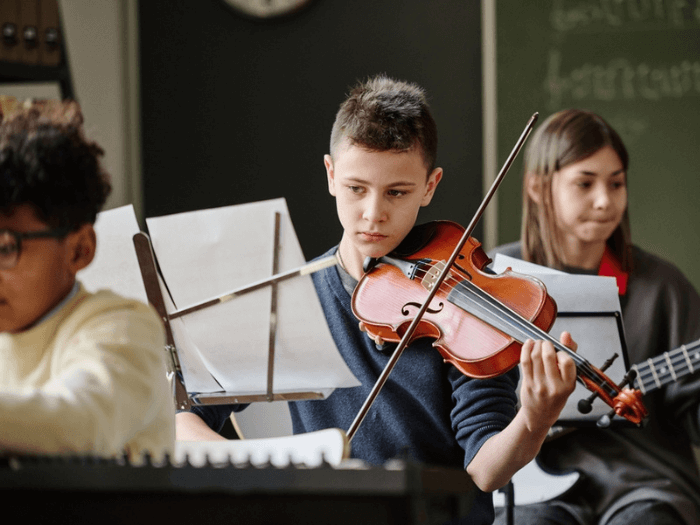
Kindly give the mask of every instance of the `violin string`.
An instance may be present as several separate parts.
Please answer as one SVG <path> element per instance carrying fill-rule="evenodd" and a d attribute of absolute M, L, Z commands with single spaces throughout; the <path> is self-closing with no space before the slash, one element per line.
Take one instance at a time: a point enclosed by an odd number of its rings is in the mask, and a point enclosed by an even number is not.
<path fill-rule="evenodd" d="M 517 338 L 522 343 L 526 338 L 548 340 L 557 350 L 562 351 L 569 355 L 574 361 L 580 374 L 586 377 L 602 389 L 608 389 L 608 394 L 612 397 L 616 396 L 616 391 L 600 373 L 591 367 L 589 362 L 562 344 L 548 333 L 538 327 L 469 281 L 465 280 L 458 283 L 457 293 L 471 300 L 478 305 L 471 296 L 479 298 L 494 309 L 496 315 L 505 314 L 512 323 L 515 329 L 521 330 L 521 337 Z M 461 293 L 460 288 L 464 288 L 468 293 Z"/>
<path fill-rule="evenodd" d="M 539 331 L 535 332 L 528 331 L 527 328 L 531 323 L 521 317 L 502 303 L 498 302 L 488 293 L 478 294 L 482 291 L 477 288 L 474 290 L 467 289 L 468 293 L 464 293 L 458 286 L 464 287 L 461 281 L 452 275 L 448 275 L 440 289 L 444 292 L 447 291 L 448 295 L 452 294 L 466 300 L 471 300 L 471 295 L 475 295 L 491 304 L 489 306 L 496 306 L 489 300 L 493 299 L 497 304 L 501 311 L 510 317 L 511 321 L 516 322 L 520 320 L 527 324 L 518 323 L 522 325 L 515 328 L 519 328 L 524 332 L 517 336 L 513 334 L 506 334 L 512 337 L 521 337 L 525 339 L 540 336 L 550 340 L 558 345 L 560 344 L 545 332 L 541 331 L 533 325 L 532 326 Z M 428 271 L 420 269 L 416 273 L 417 275 L 421 273 L 427 275 Z M 477 306 L 481 306 L 476 302 Z"/>
<path fill-rule="evenodd" d="M 465 299 L 471 299 L 470 295 L 474 295 L 486 301 L 489 305 L 497 308 L 497 312 L 506 314 L 517 326 L 523 332 L 519 335 L 525 338 L 541 338 L 549 340 L 556 346 L 561 348 L 568 353 L 573 352 L 564 346 L 549 334 L 536 326 L 506 305 L 502 303 L 486 292 L 478 288 L 467 280 L 459 280 L 455 277 L 451 275 L 445 280 L 441 289 L 446 290 L 459 296 Z M 468 293 L 463 293 L 459 286 L 466 289 Z M 419 270 L 427 275 L 428 271 Z M 512 334 L 507 334 L 512 337 L 517 337 Z M 449 284 L 445 286 L 447 282 L 455 284 Z M 466 286 L 464 283 L 470 283 Z"/>
<path fill-rule="evenodd" d="M 480 289 L 468 281 L 464 281 L 455 285 L 456 294 L 460 294 L 463 299 L 471 300 L 473 296 L 484 300 L 487 305 L 495 307 L 497 313 L 504 313 L 514 325 L 515 328 L 521 330 L 520 337 L 525 339 L 530 338 L 534 339 L 539 338 L 548 340 L 570 354 L 571 350 L 562 345 L 548 333 L 543 331 L 502 303 L 498 301 L 489 294 Z M 468 293 L 464 293 L 460 288 L 465 289 Z M 507 334 L 513 337 L 517 337 L 513 334 Z"/>
<path fill-rule="evenodd" d="M 445 289 L 449 291 L 447 295 L 452 294 L 464 300 L 469 301 L 480 309 L 495 315 L 504 314 L 510 321 L 513 328 L 522 332 L 518 335 L 507 334 L 522 343 L 524 339 L 545 339 L 552 343 L 558 350 L 563 351 L 572 357 L 580 371 L 590 380 L 602 388 L 610 387 L 608 383 L 601 378 L 599 373 L 593 369 L 588 361 L 563 345 L 549 334 L 533 324 L 522 316 L 479 288 L 468 280 L 464 279 L 459 280 L 450 273 L 445 282 L 455 283 L 441 286 L 441 290 Z M 414 274 L 426 276 L 430 272 L 424 269 L 419 266 Z M 482 300 L 484 304 L 477 302 L 474 298 Z M 431 268 L 434 263 L 427 263 Z M 607 392 L 614 397 L 615 393 Z M 467 293 L 463 292 L 463 288 Z"/>
<path fill-rule="evenodd" d="M 530 338 L 541 338 L 549 340 L 556 346 L 563 348 L 565 352 L 572 352 L 547 333 L 537 327 L 504 304 L 497 300 L 492 296 L 477 287 L 465 286 L 465 282 L 471 284 L 467 281 L 459 280 L 455 277 L 451 275 L 445 279 L 441 288 L 442 291 L 448 290 L 448 294 L 453 293 L 463 299 L 470 300 L 472 295 L 476 296 L 486 301 L 488 305 L 497 308 L 496 312 L 506 314 L 513 323 L 517 323 L 515 328 L 519 328 L 522 332 L 519 336 L 525 339 Z M 428 272 L 424 270 L 417 270 L 416 275 L 420 272 L 427 274 Z M 459 287 L 466 288 L 468 293 L 464 293 Z M 512 334 L 506 334 L 512 337 L 519 337 Z M 477 306 L 481 306 L 476 302 Z"/>
<path fill-rule="evenodd" d="M 509 317 L 510 321 L 515 325 L 514 328 L 518 329 L 522 332 L 516 335 L 512 333 L 508 334 L 511 337 L 524 339 L 537 337 L 546 339 L 568 352 L 572 352 L 562 345 L 548 334 L 537 327 L 505 305 L 494 298 L 490 295 L 477 287 L 464 286 L 470 281 L 461 281 L 453 276 L 449 276 L 445 281 L 451 283 L 446 286 L 443 282 L 443 291 L 448 290 L 450 294 L 454 294 L 462 299 L 471 301 L 474 304 L 483 309 L 482 305 L 473 301 L 471 296 L 475 296 L 485 302 L 487 306 L 494 308 L 496 313 L 502 313 Z M 465 288 L 468 293 L 463 292 L 460 287 Z"/>

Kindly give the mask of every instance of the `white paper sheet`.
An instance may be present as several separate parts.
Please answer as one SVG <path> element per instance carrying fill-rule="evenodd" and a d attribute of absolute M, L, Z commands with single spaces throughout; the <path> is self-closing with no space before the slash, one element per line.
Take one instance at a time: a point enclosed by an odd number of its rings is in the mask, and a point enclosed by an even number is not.
<path fill-rule="evenodd" d="M 99 213 L 95 225 L 97 240 L 97 246 L 95 258 L 89 266 L 79 272 L 77 277 L 89 291 L 94 292 L 100 289 L 109 289 L 123 296 L 143 302 L 148 303 L 147 297 L 133 243 L 133 236 L 140 231 L 132 205 L 128 205 Z"/>
<path fill-rule="evenodd" d="M 578 345 L 577 353 L 582 356 L 597 368 L 601 368 L 604 362 L 617 352 L 618 357 L 604 373 L 615 383 L 619 382 L 625 374 L 624 333 L 618 326 L 618 316 L 621 324 L 622 318 L 617 286 L 615 278 L 591 275 L 578 275 L 570 274 L 499 254 L 497 254 L 490 268 L 499 274 L 509 267 L 516 272 L 536 277 L 544 283 L 550 296 L 556 301 L 558 309 L 558 316 L 549 333 L 558 339 L 562 331 L 569 331 Z M 600 400 L 594 401 L 592 413 L 584 415 L 579 412 L 577 406 L 579 400 L 590 396 L 591 392 L 582 385 L 577 383 L 575 392 L 571 395 L 560 417 L 560 421 L 570 424 L 577 422 L 591 423 L 610 411 L 610 407 Z M 601 316 L 595 314 L 609 314 Z"/>
<path fill-rule="evenodd" d="M 146 219 L 151 239 L 165 281 L 177 308 L 182 309 L 271 276 L 273 260 L 273 239 L 275 212 L 281 213 L 279 273 L 302 266 L 305 261 L 283 198 L 266 201 Z M 176 319 L 174 331 L 178 353 L 187 352 L 184 360 L 192 364 L 203 363 L 207 371 L 202 378 L 194 367 L 182 367 L 188 391 L 194 392 L 192 385 L 198 385 L 197 392 L 225 392 L 236 396 L 266 393 L 270 328 L 271 287 L 267 287 Z M 292 278 L 278 284 L 277 344 L 275 350 L 274 393 L 321 392 L 327 395 L 335 388 L 359 386 L 358 382 L 349 370 L 335 347 L 310 276 Z M 209 373 L 221 387 L 215 390 L 209 381 Z"/>
<path fill-rule="evenodd" d="M 555 270 L 499 254 L 496 255 L 490 269 L 501 274 L 506 268 L 511 267 L 513 271 L 523 274 L 534 276 L 544 283 L 550 296 L 554 298 L 560 312 L 577 312 L 588 311 L 611 312 L 620 311 L 620 306 L 616 281 L 614 277 L 605 277 L 593 275 L 575 275 Z"/>

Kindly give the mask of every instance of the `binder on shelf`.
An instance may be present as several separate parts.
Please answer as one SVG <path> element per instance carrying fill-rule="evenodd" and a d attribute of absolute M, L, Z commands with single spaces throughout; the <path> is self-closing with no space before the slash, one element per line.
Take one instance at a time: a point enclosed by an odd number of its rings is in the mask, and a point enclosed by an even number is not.
<path fill-rule="evenodd" d="M 39 21 L 38 27 L 39 49 L 39 61 L 42 65 L 54 67 L 59 66 L 62 61 L 62 36 L 60 26 L 58 0 L 40 0 Z"/>
<path fill-rule="evenodd" d="M 37 65 L 40 63 L 39 40 L 39 0 L 20 1 L 19 20 L 20 60 L 23 64 L 32 65 Z"/>
<path fill-rule="evenodd" d="M 20 33 L 19 14 L 20 4 L 19 0 L 3 0 L 0 4 L 0 29 L 2 33 L 2 39 L 0 42 L 0 61 L 15 62 L 19 62 L 21 58 L 20 41 Z"/>
<path fill-rule="evenodd" d="M 60 20 L 60 10 L 57 0 L 1 0 L 0 5 L 0 83 L 59 82 L 62 99 L 75 99 Z"/>

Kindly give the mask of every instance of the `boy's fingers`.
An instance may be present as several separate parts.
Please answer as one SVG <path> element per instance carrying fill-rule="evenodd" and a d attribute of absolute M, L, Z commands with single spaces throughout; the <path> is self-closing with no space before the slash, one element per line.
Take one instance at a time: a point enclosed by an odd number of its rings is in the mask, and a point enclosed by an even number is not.
<path fill-rule="evenodd" d="M 532 360 L 531 355 L 532 349 L 534 345 L 534 341 L 528 338 L 523 344 L 521 348 L 521 356 L 520 360 L 521 368 L 523 376 L 532 377 Z"/>
<path fill-rule="evenodd" d="M 577 351 L 578 345 L 573 339 L 570 333 L 565 331 L 561 333 L 560 338 L 560 342 L 565 346 L 575 352 Z"/>
<path fill-rule="evenodd" d="M 542 354 L 543 370 L 548 377 L 559 377 L 558 357 L 558 353 L 550 342 L 542 342 Z"/>
<path fill-rule="evenodd" d="M 577 375 L 577 369 L 575 363 L 571 357 L 567 355 L 562 352 L 557 353 L 558 364 L 558 368 L 560 372 L 562 378 L 566 383 L 570 382 L 574 383 Z"/>

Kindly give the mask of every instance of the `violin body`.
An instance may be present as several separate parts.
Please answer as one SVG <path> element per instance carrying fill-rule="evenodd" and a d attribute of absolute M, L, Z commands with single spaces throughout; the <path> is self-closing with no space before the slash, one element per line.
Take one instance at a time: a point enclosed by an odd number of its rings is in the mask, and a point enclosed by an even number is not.
<path fill-rule="evenodd" d="M 503 374 L 518 364 L 522 343 L 469 312 L 471 299 L 462 291 L 462 282 L 471 283 L 544 331 L 548 331 L 556 319 L 557 309 L 555 301 L 547 294 L 544 284 L 535 278 L 515 273 L 509 270 L 498 275 L 487 274 L 482 270 L 490 261 L 478 241 L 470 237 L 464 245 L 442 286 L 434 297 L 410 340 L 426 337 L 434 339 L 433 345 L 447 362 L 452 364 L 468 377 L 487 378 Z M 358 284 L 352 298 L 352 310 L 371 336 L 398 343 L 430 292 L 430 285 L 440 267 L 440 261 L 447 261 L 464 232 L 464 227 L 449 221 L 432 222 L 430 235 L 410 254 L 401 254 L 400 258 L 413 262 L 418 261 L 412 278 L 407 277 L 406 271 L 392 264 L 378 264 L 366 273 Z"/>

